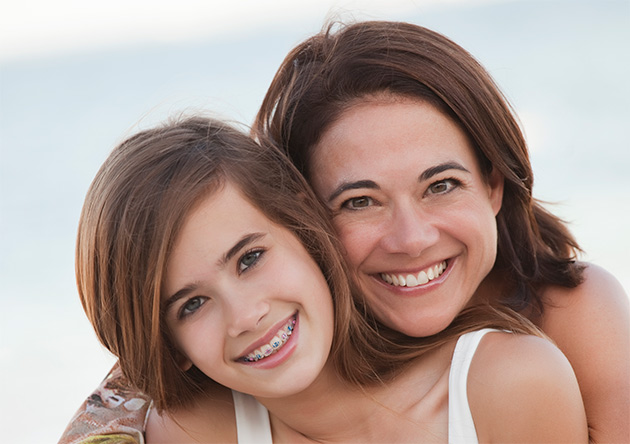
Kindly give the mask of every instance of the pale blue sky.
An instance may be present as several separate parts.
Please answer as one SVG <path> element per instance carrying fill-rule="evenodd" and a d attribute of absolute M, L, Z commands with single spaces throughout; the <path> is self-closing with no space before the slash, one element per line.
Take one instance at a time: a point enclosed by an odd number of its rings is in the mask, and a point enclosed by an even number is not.
<path fill-rule="evenodd" d="M 3 396 L 0 419 L 3 441 L 14 443 L 55 442 L 77 407 L 105 373 L 114 360 L 100 347 L 80 307 L 74 281 L 74 237 L 83 197 L 98 167 L 116 143 L 136 129 L 188 108 L 207 109 L 222 117 L 250 124 L 279 62 L 294 45 L 319 29 L 327 15 L 411 21 L 442 32 L 472 52 L 490 71 L 518 111 L 530 144 L 536 177 L 535 195 L 556 203 L 555 210 L 568 220 L 591 260 L 612 271 L 630 289 L 630 237 L 626 207 L 630 196 L 630 149 L 626 130 L 630 119 L 630 4 L 627 0 L 457 1 L 304 2 L 290 1 L 112 1 L 99 4 L 71 0 L 10 2 L 0 1 L 0 292 L 0 392 Z"/>

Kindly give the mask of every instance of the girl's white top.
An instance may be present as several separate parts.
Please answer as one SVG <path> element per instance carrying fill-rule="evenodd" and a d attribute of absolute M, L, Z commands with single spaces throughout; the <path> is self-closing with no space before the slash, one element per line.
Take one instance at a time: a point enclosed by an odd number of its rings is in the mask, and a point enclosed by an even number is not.
<path fill-rule="evenodd" d="M 462 335 L 457 341 L 452 360 L 449 377 L 449 390 L 448 413 L 449 417 L 448 432 L 448 443 L 453 444 L 461 443 L 470 444 L 478 443 L 476 431 L 468 402 L 467 391 L 467 379 L 471 362 L 481 340 L 486 333 L 497 330 L 491 329 L 483 329 Z M 234 401 L 238 440 L 238 444 L 272 444 L 271 426 L 267 409 L 252 396 L 232 391 Z"/>

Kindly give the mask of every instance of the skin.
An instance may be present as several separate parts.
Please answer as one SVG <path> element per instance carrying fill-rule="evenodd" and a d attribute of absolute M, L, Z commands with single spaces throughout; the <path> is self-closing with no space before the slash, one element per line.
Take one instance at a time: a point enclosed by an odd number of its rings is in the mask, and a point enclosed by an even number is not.
<path fill-rule="evenodd" d="M 465 134 L 449 119 L 429 105 L 407 100 L 368 100 L 350 108 L 325 132 L 313 154 L 312 183 L 316 192 L 332 210 L 334 226 L 345 248 L 348 260 L 358 273 L 358 278 L 369 304 L 384 323 L 411 336 L 429 336 L 443 330 L 469 304 L 476 289 L 492 268 L 496 255 L 497 233 L 495 216 L 500 209 L 503 189 L 503 178 L 493 175 L 489 184 L 484 180 Z M 406 277 L 426 271 L 435 274 L 434 267 L 442 263 L 448 264 L 440 276 L 424 284 L 411 287 L 393 285 L 383 280 L 382 274 Z"/>
<path fill-rule="evenodd" d="M 467 303 L 487 299 L 497 292 L 505 291 L 500 279 L 490 271 L 495 251 L 496 225 L 492 219 L 500 210 L 502 179 L 492 175 L 487 182 L 482 178 L 469 143 L 460 129 L 447 117 L 428 104 L 403 98 L 382 95 L 359 100 L 348 108 L 323 134 L 311 157 L 310 174 L 315 191 L 332 210 L 334 224 L 371 306 L 384 323 L 411 336 L 428 336 L 442 330 Z M 589 420 L 590 439 L 595 442 L 627 442 L 630 438 L 630 313 L 627 294 L 613 276 L 595 265 L 586 264 L 584 283 L 574 289 L 551 287 L 540 290 L 547 306 L 538 326 L 560 347 L 576 372 Z M 445 260 L 449 266 L 441 276 L 428 284 L 413 289 L 392 286 L 379 279 L 379 273 L 402 274 L 414 273 Z M 454 168 L 426 178 L 422 174 L 437 165 L 453 162 L 464 166 L 468 173 Z M 453 186 L 447 178 L 456 178 L 463 185 Z M 350 188 L 338 194 L 340 186 Z"/>
<path fill-rule="evenodd" d="M 591 264 L 585 271 L 585 282 L 574 289 L 551 287 L 544 292 L 548 302 L 540 326 L 558 346 L 567 357 L 574 369 L 580 386 L 589 422 L 589 432 L 592 441 L 598 443 L 630 443 L 630 310 L 628 297 L 621 285 L 611 274 L 601 268 Z"/>
<path fill-rule="evenodd" d="M 328 371 L 310 388 L 293 397 L 279 400 L 259 399 L 269 410 L 274 442 L 309 443 L 423 442 L 442 443 L 448 441 L 448 378 L 454 343 L 450 343 L 416 361 L 393 381 L 383 386 L 354 391 Z M 563 354 L 549 341 L 537 337 L 495 332 L 484 337 L 473 359 L 468 378 L 468 398 L 480 442 L 496 443 L 517 442 L 574 443 L 587 442 L 588 438 L 585 414 L 576 380 L 570 365 Z M 236 429 L 232 398 L 228 389 L 216 387 L 202 395 L 192 407 L 160 416 L 151 410 L 146 432 L 147 442 L 152 444 L 161 443 L 236 442 Z"/>
<path fill-rule="evenodd" d="M 448 378 L 454 341 L 417 359 L 396 378 L 385 386 L 357 389 L 340 380 L 327 360 L 332 338 L 332 307 L 331 296 L 322 273 L 300 243 L 289 231 L 270 222 L 231 185 L 202 200 L 186 219 L 169 260 L 164 287 L 167 323 L 183 359 L 181 365 L 186 368 L 193 364 L 218 383 L 253 395 L 269 410 L 274 442 L 445 442 L 447 438 L 448 410 Z M 557 348 L 540 338 L 495 332 L 482 341 L 469 378 L 469 396 L 478 433 L 489 442 L 504 442 L 511 436 L 525 442 L 541 439 L 547 442 L 586 442 L 586 424 L 576 380 L 566 360 Z M 148 443 L 179 442 L 236 442 L 236 427 L 231 392 L 215 383 L 191 407 L 161 415 L 152 409 L 148 419 L 146 434 Z M 298 316 L 295 332 L 278 352 L 256 363 L 245 362 L 240 358 L 270 338 L 295 312 Z M 531 407 L 533 413 L 524 416 L 521 409 L 499 409 L 492 403 L 481 404 L 489 397 L 496 399 L 505 398 L 516 405 Z M 254 233 L 258 236 L 243 244 L 239 242 Z M 542 432 L 530 424 L 546 424 Z"/>

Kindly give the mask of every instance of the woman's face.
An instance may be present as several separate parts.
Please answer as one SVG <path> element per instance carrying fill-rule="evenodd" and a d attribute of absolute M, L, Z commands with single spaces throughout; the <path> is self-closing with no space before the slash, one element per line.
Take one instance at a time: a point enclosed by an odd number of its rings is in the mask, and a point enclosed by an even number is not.
<path fill-rule="evenodd" d="M 386 97 L 381 100 L 365 100 L 351 107 L 326 131 L 314 150 L 310 172 L 314 189 L 332 211 L 335 228 L 346 250 L 347 259 L 357 272 L 360 285 L 371 307 L 383 323 L 410 336 L 428 336 L 443 330 L 470 301 L 478 286 L 493 266 L 496 256 L 497 234 L 495 217 L 500 208 L 503 189 L 503 178 L 494 173 L 486 181 L 481 173 L 472 148 L 465 134 L 449 118 L 427 103 L 400 98 Z"/>
<path fill-rule="evenodd" d="M 237 187 L 227 183 L 225 187 L 205 199 L 187 217 L 168 261 L 163 293 L 166 322 L 184 359 L 181 365 L 187 369 L 192 363 L 213 380 L 230 388 L 256 396 L 277 397 L 298 393 L 312 383 L 326 364 L 332 341 L 333 315 L 332 298 L 324 276 L 315 262 L 292 232 L 271 222 L 242 196 Z"/>

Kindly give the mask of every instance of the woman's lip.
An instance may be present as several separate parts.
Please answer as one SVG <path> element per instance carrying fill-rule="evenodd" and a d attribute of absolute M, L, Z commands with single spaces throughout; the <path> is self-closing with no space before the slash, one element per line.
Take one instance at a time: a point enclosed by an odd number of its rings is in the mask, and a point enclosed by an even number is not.
<path fill-rule="evenodd" d="M 418 267 L 411 269 L 404 270 L 400 269 L 396 271 L 381 271 L 374 273 L 370 274 L 378 279 L 381 274 L 396 275 L 417 275 L 422 271 L 426 272 L 429 268 L 433 268 L 443 262 L 447 264 L 442 274 L 446 273 L 446 271 L 450 268 L 453 258 L 447 258 L 435 262 L 430 265 L 423 267 Z"/>
<path fill-rule="evenodd" d="M 380 285 L 385 287 L 391 291 L 398 291 L 406 293 L 421 290 L 429 289 L 445 281 L 453 269 L 457 258 L 450 258 L 445 260 L 446 264 L 446 267 L 440 276 L 437 277 L 424 284 L 410 287 L 404 286 L 395 286 L 388 283 L 381 278 L 381 273 L 373 274 L 370 276 Z M 399 272 L 395 273 L 387 273 L 390 274 L 413 274 L 415 273 L 403 272 Z M 427 269 L 419 269 L 417 273 Z"/>
<path fill-rule="evenodd" d="M 253 352 L 257 349 L 269 343 L 271 340 L 278 332 L 283 327 L 293 318 L 297 318 L 297 311 L 283 320 L 278 322 L 271 327 L 266 334 L 257 341 L 248 347 L 245 352 L 235 359 L 235 361 L 240 361 L 248 355 Z"/>

